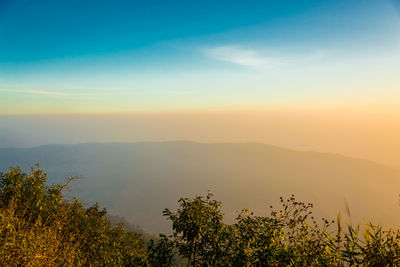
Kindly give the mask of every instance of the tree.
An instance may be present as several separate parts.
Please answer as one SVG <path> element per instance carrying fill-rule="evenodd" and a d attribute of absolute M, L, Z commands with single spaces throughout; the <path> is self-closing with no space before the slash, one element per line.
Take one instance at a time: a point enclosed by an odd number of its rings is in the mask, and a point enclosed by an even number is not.
<path fill-rule="evenodd" d="M 221 203 L 212 199 L 212 194 L 209 193 L 206 198 L 198 196 L 193 199 L 185 198 L 181 198 L 178 202 L 180 206 L 175 214 L 166 208 L 163 214 L 172 221 L 173 237 L 177 245 L 180 254 L 188 259 L 188 265 L 196 266 L 205 265 L 214 266 L 220 264 L 225 252 L 226 239 L 224 237 L 225 224 L 223 224 L 223 217 L 220 209 Z"/>

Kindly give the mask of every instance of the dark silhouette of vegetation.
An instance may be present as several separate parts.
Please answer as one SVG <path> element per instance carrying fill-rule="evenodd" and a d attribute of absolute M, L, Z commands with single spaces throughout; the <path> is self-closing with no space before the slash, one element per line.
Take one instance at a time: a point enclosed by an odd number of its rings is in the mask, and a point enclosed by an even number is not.
<path fill-rule="evenodd" d="M 340 212 L 336 221 L 318 220 L 313 217 L 311 204 L 299 202 L 292 196 L 287 199 L 281 198 L 281 208 L 276 210 L 271 206 L 270 216 L 258 216 L 245 209 L 237 216 L 234 224 L 225 224 L 221 209 L 221 202 L 215 200 L 210 192 L 206 197 L 182 198 L 178 201 L 179 205 L 177 211 L 165 210 L 163 215 L 172 222 L 172 232 L 171 236 L 162 235 L 157 239 L 150 239 L 133 231 L 129 231 L 121 224 L 110 223 L 105 210 L 96 205 L 86 207 L 76 198 L 69 202 L 62 194 L 73 178 L 68 178 L 64 185 L 46 185 L 46 175 L 38 166 L 29 173 L 24 173 L 18 168 L 10 168 L 8 172 L 0 174 L 0 266 L 52 266 L 57 265 L 78 266 L 180 266 L 184 264 L 188 266 L 362 266 L 398 266 L 400 262 L 400 231 L 382 229 L 379 225 L 368 224 L 364 227 L 349 225 L 342 225 Z"/>
<path fill-rule="evenodd" d="M 174 242 L 170 240 L 167 236 L 163 235 L 160 235 L 160 239 L 157 242 L 152 239 L 150 241 L 147 248 L 148 250 L 148 262 L 150 266 L 157 266 L 164 267 L 171 266 L 175 263 L 174 246 L 175 246 Z"/>

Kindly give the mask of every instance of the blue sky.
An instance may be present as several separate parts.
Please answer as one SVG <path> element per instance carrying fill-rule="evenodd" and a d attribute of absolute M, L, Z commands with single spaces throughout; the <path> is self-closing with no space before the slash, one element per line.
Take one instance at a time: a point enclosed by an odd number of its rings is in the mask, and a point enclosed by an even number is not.
<path fill-rule="evenodd" d="M 399 98 L 399 80 L 400 36 L 399 1 L 391 0 L 341 1 L 99 1 L 44 1 L 0 0 L 0 113 L 123 112 L 181 109 L 195 109 L 288 107 L 315 104 L 370 104 L 376 101 L 385 106 L 394 105 Z"/>

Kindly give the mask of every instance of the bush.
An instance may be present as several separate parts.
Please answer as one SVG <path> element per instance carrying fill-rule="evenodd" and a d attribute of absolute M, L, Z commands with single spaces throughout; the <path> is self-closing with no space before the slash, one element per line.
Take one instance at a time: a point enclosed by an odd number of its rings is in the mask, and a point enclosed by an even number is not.
<path fill-rule="evenodd" d="M 363 232 L 364 238 L 359 238 L 360 227 L 347 226 L 347 232 L 343 231 L 339 213 L 336 223 L 336 229 L 331 230 L 335 222 L 322 219 L 319 223 L 312 215 L 312 205 L 296 201 L 293 195 L 288 199 L 281 198 L 282 208 L 278 211 L 271 209 L 270 216 L 256 216 L 248 210 L 243 210 L 236 219 L 236 223 L 229 225 L 223 223 L 223 216 L 220 210 L 220 202 L 213 200 L 210 194 L 206 198 L 200 197 L 180 199 L 177 213 L 165 209 L 164 214 L 173 224 L 173 233 L 171 237 L 178 246 L 180 255 L 188 259 L 189 265 L 194 266 L 350 266 L 358 265 L 369 266 L 398 266 L 400 262 L 400 231 L 389 230 L 385 231 L 382 227 L 369 224 Z"/>
<path fill-rule="evenodd" d="M 61 192 L 72 179 L 68 179 L 64 185 L 56 185 L 50 186 L 46 185 L 46 176 L 37 165 L 36 169 L 32 168 L 30 174 L 22 173 L 21 168 L 12 168 L 6 173 L 0 173 L 0 265 L 24 266 L 57 265 L 68 265 L 72 266 L 91 265 L 99 266 L 112 265 L 144 265 L 147 260 L 147 253 L 144 243 L 136 233 L 126 231 L 122 225 L 112 227 L 106 216 L 106 211 L 101 209 L 97 204 L 86 209 L 77 198 L 71 203 L 65 200 Z"/>

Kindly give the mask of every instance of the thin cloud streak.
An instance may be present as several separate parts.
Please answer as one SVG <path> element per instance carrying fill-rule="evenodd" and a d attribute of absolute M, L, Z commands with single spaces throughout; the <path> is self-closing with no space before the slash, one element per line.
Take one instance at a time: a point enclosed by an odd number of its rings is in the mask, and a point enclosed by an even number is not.
<path fill-rule="evenodd" d="M 48 91 L 44 90 L 28 89 L 6 89 L 2 88 L 4 89 L 0 89 L 0 92 L 4 92 L 22 94 L 34 94 L 39 95 L 58 96 L 94 96 L 107 95 L 111 95 L 111 93 L 70 93 L 64 92 Z"/>
<path fill-rule="evenodd" d="M 242 48 L 234 46 L 220 46 L 203 50 L 203 52 L 206 56 L 215 60 L 223 61 L 254 68 L 259 69 L 263 69 L 273 67 L 277 65 L 282 63 L 283 59 L 276 57 L 267 57 L 262 55 L 255 50 L 247 49 Z"/>

